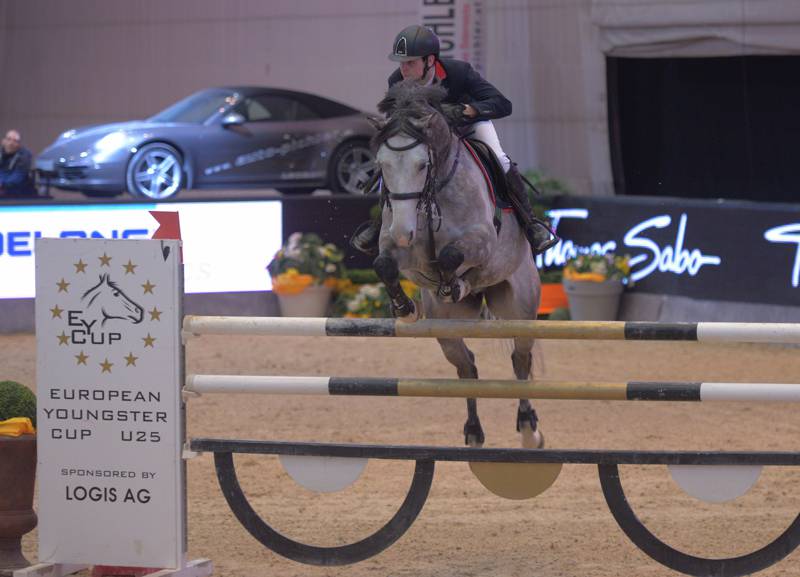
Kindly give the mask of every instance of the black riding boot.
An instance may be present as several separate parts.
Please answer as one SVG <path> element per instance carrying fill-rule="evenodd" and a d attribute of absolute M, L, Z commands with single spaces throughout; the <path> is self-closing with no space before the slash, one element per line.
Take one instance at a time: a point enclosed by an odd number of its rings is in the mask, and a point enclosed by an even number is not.
<path fill-rule="evenodd" d="M 559 238 L 547 223 L 537 218 L 533 211 L 528 194 L 528 189 L 519 172 L 515 163 L 512 163 L 506 177 L 511 202 L 515 209 L 515 213 L 527 239 L 536 255 L 544 252 L 559 242 Z"/>
<path fill-rule="evenodd" d="M 361 223 L 354 232 L 350 240 L 350 245 L 362 252 L 370 256 L 374 256 L 378 254 L 378 244 L 382 221 L 382 211 L 384 200 L 382 196 L 380 202 L 381 209 L 378 213 L 376 218 Z M 372 194 L 379 190 L 378 184 L 381 174 L 378 169 L 365 184 L 363 188 L 365 195 Z"/>
<path fill-rule="evenodd" d="M 365 222 L 360 225 L 353 234 L 350 240 L 351 246 L 364 253 L 370 256 L 374 256 L 378 254 L 378 244 L 382 222 L 382 212 L 378 212 L 377 218 Z"/>

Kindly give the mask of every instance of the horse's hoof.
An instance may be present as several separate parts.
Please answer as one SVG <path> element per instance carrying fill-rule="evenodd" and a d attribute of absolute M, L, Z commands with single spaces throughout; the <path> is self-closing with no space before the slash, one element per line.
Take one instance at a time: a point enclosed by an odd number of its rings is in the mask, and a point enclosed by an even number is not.
<path fill-rule="evenodd" d="M 452 303 L 457 303 L 464 299 L 470 292 L 470 285 L 462 279 L 456 277 L 450 284 L 445 291 L 439 291 L 439 297 L 443 302 Z"/>
<path fill-rule="evenodd" d="M 465 443 L 468 447 L 473 448 L 479 448 L 483 447 L 484 442 L 471 435 L 465 439 Z"/>
<path fill-rule="evenodd" d="M 545 440 L 544 436 L 538 428 L 534 431 L 527 422 L 521 426 L 521 445 L 523 448 L 534 449 L 542 449 L 545 445 Z"/>
<path fill-rule="evenodd" d="M 403 311 L 399 309 L 395 309 L 395 315 L 398 321 L 406 323 L 411 323 L 416 322 L 419 318 L 419 309 L 414 305 L 413 301 L 410 301 L 410 311 L 403 315 Z"/>
<path fill-rule="evenodd" d="M 472 447 L 482 447 L 485 440 L 485 436 L 482 428 L 479 422 L 474 424 L 467 422 L 464 427 L 465 445 Z"/>

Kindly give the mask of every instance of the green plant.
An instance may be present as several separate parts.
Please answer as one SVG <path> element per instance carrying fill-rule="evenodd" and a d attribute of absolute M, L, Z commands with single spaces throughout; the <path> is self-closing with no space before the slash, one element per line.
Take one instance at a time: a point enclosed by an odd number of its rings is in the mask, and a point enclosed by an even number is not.
<path fill-rule="evenodd" d="M 547 316 L 548 320 L 571 320 L 569 309 L 567 308 L 556 308 Z"/>
<path fill-rule="evenodd" d="M 558 195 L 569 194 L 573 191 L 563 182 L 556 178 L 548 176 L 538 170 L 528 170 L 524 172 L 525 178 L 529 180 L 544 196 L 551 195 Z"/>
<path fill-rule="evenodd" d="M 300 292 L 310 285 L 324 285 L 334 287 L 338 279 L 343 276 L 344 268 L 343 262 L 344 254 L 337 246 L 331 243 L 324 243 L 317 234 L 296 232 L 289 236 L 287 241 L 276 254 L 267 267 L 269 273 L 273 280 L 273 289 L 277 292 L 284 294 L 295 294 Z"/>
<path fill-rule="evenodd" d="M 540 280 L 542 284 L 561 284 L 563 276 L 563 271 L 560 269 L 548 269 L 539 271 Z"/>
<path fill-rule="evenodd" d="M 347 269 L 344 273 L 344 279 L 351 281 L 354 284 L 375 284 L 380 282 L 380 279 L 374 269 Z"/>
<path fill-rule="evenodd" d="M 13 381 L 2 381 L 0 384 L 0 421 L 18 417 L 29 417 L 34 426 L 36 425 L 36 396 L 32 391 L 20 383 Z"/>
<path fill-rule="evenodd" d="M 579 254 L 567 260 L 563 270 L 564 279 L 581 281 L 600 282 L 611 280 L 629 281 L 630 273 L 629 255 L 617 255 L 612 252 L 602 254 L 594 252 L 588 252 Z"/>
<path fill-rule="evenodd" d="M 369 215 L 370 214 L 370 219 L 376 220 L 381 216 L 382 208 L 380 202 L 376 202 L 370 209 Z"/>

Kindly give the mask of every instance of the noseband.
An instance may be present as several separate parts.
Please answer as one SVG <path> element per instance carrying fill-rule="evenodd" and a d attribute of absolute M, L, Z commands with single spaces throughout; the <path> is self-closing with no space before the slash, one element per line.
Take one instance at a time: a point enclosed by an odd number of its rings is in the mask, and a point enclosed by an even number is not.
<path fill-rule="evenodd" d="M 426 179 L 422 190 L 417 192 L 410 192 L 394 193 L 390 191 L 384 182 L 382 182 L 388 201 L 395 200 L 408 200 L 419 199 L 418 210 L 423 202 L 427 205 L 436 204 L 435 194 L 445 187 L 453 177 L 457 168 L 459 162 L 461 150 L 461 142 L 459 141 L 455 159 L 451 168 L 447 175 L 441 182 L 437 182 L 436 177 L 436 167 L 432 155 L 430 146 L 428 146 L 428 158 Z M 383 144 L 389 149 L 396 152 L 404 152 L 412 149 L 424 143 L 421 139 L 416 139 L 410 143 L 404 146 L 395 147 L 390 144 L 387 139 Z"/>
<path fill-rule="evenodd" d="M 428 159 L 425 183 L 421 191 L 395 193 L 390 191 L 381 177 L 381 185 L 386 203 L 391 211 L 391 200 L 418 200 L 417 206 L 418 220 L 417 228 L 420 229 L 419 217 L 424 213 L 428 231 L 428 254 L 430 262 L 435 266 L 439 276 L 438 282 L 439 286 L 437 291 L 440 296 L 448 296 L 451 288 L 438 264 L 434 233 L 440 229 L 442 221 L 441 211 L 436 196 L 452 179 L 458 166 L 462 147 L 461 138 L 457 144 L 457 151 L 452 165 L 446 177 L 438 182 L 436 176 L 437 171 L 430 146 L 428 146 Z M 388 139 L 383 143 L 386 147 L 395 152 L 402 152 L 410 150 L 424 142 L 416 137 L 411 143 L 403 146 L 395 147 L 389 144 Z"/>

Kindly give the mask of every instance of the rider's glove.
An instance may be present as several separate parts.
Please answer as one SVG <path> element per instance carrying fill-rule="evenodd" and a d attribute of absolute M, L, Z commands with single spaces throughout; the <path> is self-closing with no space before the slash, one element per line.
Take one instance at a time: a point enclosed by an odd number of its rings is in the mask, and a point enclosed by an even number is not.
<path fill-rule="evenodd" d="M 464 115 L 465 106 L 459 103 L 453 104 L 445 103 L 441 105 L 442 111 L 448 122 L 452 126 L 457 127 L 463 125 L 467 119 Z"/>

